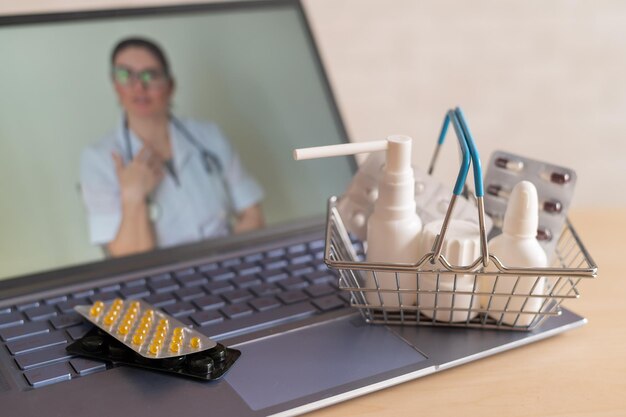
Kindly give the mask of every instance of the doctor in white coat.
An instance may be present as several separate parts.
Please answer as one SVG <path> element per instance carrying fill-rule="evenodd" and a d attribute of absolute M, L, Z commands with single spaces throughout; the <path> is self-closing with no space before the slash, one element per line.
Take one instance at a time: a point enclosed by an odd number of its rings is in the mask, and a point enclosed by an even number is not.
<path fill-rule="evenodd" d="M 170 113 L 170 104 L 174 90 L 174 83 L 166 57 L 160 48 L 153 42 L 143 38 L 129 38 L 118 43 L 111 56 L 113 84 L 125 116 L 116 130 L 82 151 L 80 167 L 81 188 L 87 212 L 90 239 L 93 244 L 104 246 L 109 256 L 121 256 L 213 237 L 253 230 L 265 226 L 260 204 L 263 194 L 261 187 L 242 165 L 237 153 L 215 124 L 178 119 Z"/>

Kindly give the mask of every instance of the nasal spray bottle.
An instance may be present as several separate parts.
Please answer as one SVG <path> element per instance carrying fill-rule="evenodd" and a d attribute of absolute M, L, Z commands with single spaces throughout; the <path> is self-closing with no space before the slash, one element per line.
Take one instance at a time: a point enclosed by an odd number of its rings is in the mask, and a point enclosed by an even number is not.
<path fill-rule="evenodd" d="M 547 255 L 536 238 L 538 223 L 538 199 L 536 187 L 530 181 L 521 181 L 512 190 L 505 213 L 502 233 L 489 241 L 489 251 L 499 259 L 505 266 L 513 268 L 535 268 L 548 267 Z M 494 312 L 489 314 L 492 318 L 505 324 L 517 326 L 529 326 L 537 314 L 520 314 L 516 312 L 538 313 L 543 305 L 546 298 L 538 297 L 493 297 L 484 297 L 482 304 L 490 310 L 513 311 L 505 314 Z M 483 291 L 502 294 L 510 293 L 543 295 L 546 290 L 546 277 L 520 275 L 518 279 L 508 279 L 488 277 L 483 278 L 481 285 Z"/>
<path fill-rule="evenodd" d="M 328 146 L 294 150 L 294 159 L 298 160 L 334 156 L 340 156 L 379 151 L 387 151 L 383 177 L 378 187 L 379 193 L 372 213 L 369 217 L 367 225 L 367 245 L 366 258 L 367 262 L 414 264 L 419 260 L 419 236 L 422 226 L 422 222 L 416 213 L 415 194 L 415 183 L 411 160 L 412 139 L 408 136 L 392 135 L 386 140 Z M 416 302 L 416 292 L 398 292 L 397 289 L 417 291 L 417 284 L 415 273 L 397 274 L 392 272 L 376 273 L 367 272 L 365 288 L 384 290 L 381 292 L 365 292 L 366 298 L 370 305 L 381 305 L 385 307 L 413 306 Z"/>

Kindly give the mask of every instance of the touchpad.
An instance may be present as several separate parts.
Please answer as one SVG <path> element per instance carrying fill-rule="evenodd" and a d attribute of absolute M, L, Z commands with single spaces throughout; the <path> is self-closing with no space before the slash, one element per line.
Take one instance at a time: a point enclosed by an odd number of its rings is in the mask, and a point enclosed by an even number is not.
<path fill-rule="evenodd" d="M 352 324 L 356 319 L 352 316 L 328 322 L 237 346 L 243 353 L 225 378 L 253 410 L 259 410 L 378 374 L 418 363 L 427 358 L 383 326 Z"/>

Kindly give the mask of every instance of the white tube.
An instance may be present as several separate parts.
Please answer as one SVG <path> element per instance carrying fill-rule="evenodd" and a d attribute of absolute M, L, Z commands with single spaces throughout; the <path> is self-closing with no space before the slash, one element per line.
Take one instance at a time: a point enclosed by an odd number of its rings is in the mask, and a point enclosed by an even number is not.
<path fill-rule="evenodd" d="M 366 153 L 386 150 L 388 146 L 388 140 L 378 140 L 376 141 L 372 141 L 353 143 L 324 146 L 296 149 L 293 152 L 293 156 L 295 160 L 304 160 L 328 157 L 352 155 L 362 153 Z"/>

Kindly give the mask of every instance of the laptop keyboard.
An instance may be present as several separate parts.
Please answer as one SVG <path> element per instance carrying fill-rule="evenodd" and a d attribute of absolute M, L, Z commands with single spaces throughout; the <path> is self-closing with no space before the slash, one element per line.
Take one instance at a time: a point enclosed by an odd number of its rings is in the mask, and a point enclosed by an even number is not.
<path fill-rule="evenodd" d="M 0 339 L 16 365 L 15 372 L 21 372 L 29 386 L 36 388 L 105 370 L 105 364 L 94 360 L 70 356 L 64 349 L 67 344 L 82 337 L 91 327 L 74 310 L 74 306 L 93 303 L 97 300 L 109 301 L 115 298 L 142 299 L 210 337 L 217 340 L 308 317 L 344 307 L 349 304 L 349 294 L 340 292 L 337 287 L 337 275 L 323 263 L 324 240 L 318 239 L 239 257 L 234 257 L 143 278 L 117 283 L 43 300 L 38 300 L 0 309 Z M 356 243 L 357 252 L 362 256 L 362 246 Z"/>

